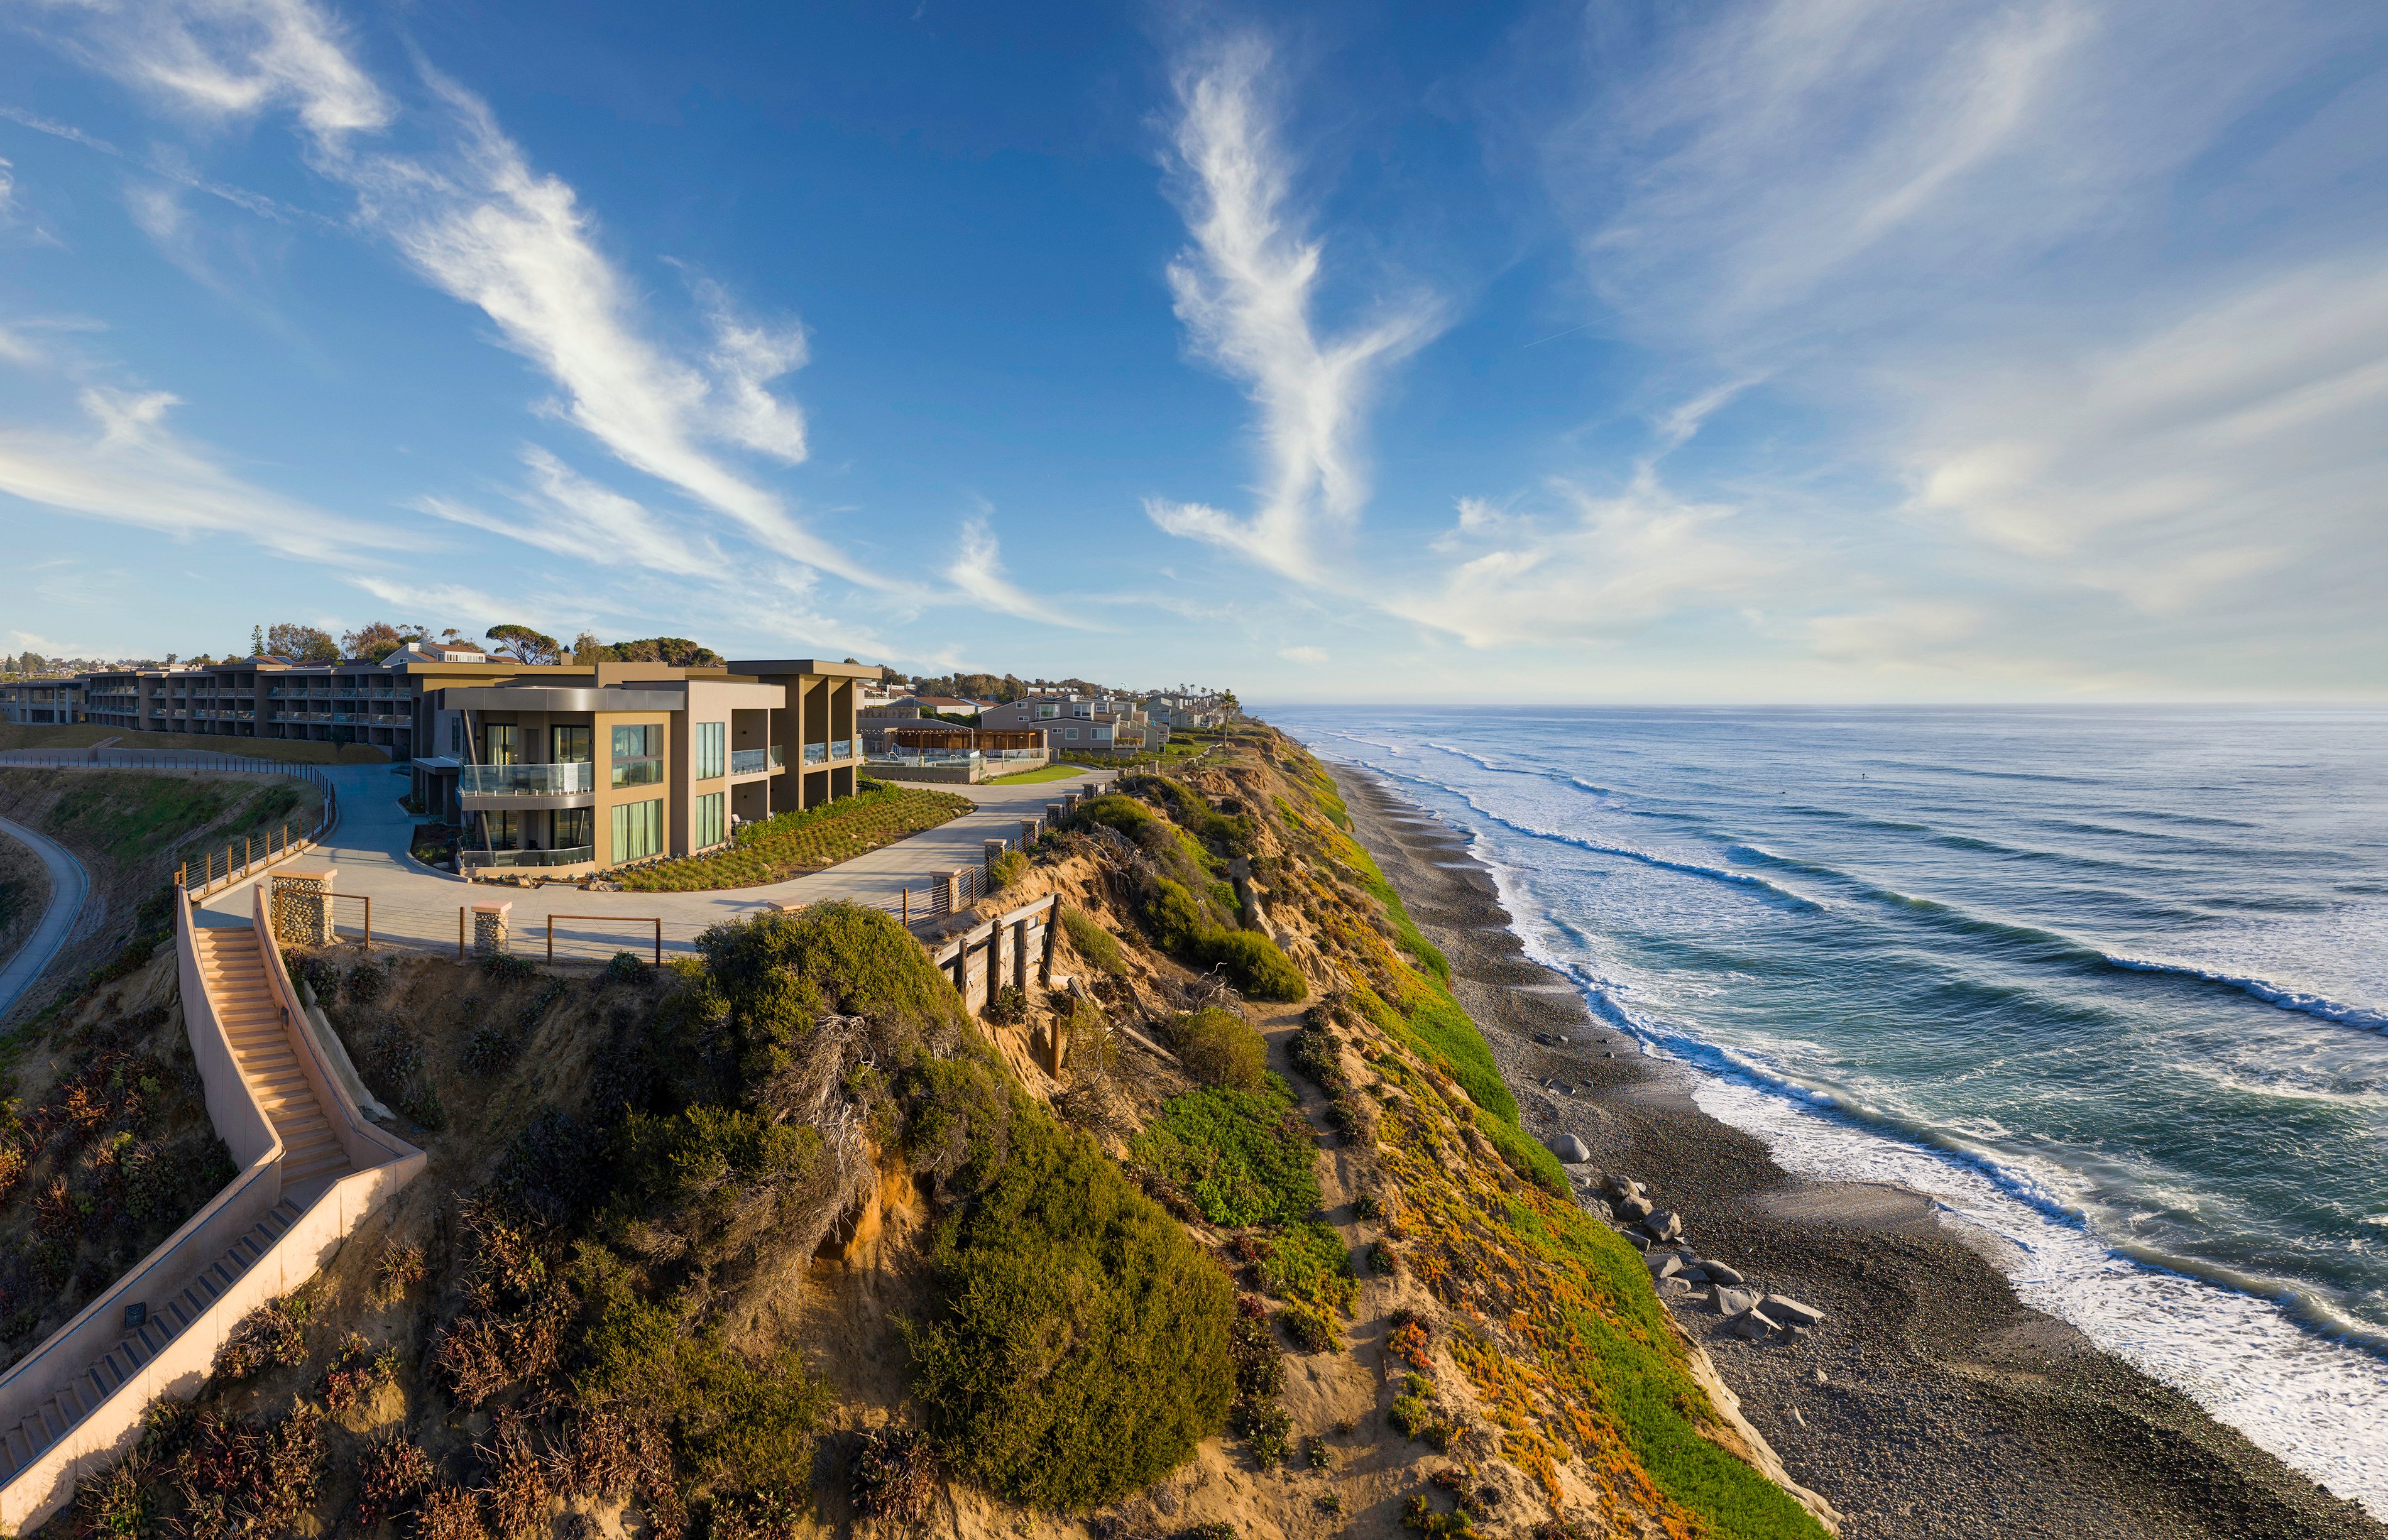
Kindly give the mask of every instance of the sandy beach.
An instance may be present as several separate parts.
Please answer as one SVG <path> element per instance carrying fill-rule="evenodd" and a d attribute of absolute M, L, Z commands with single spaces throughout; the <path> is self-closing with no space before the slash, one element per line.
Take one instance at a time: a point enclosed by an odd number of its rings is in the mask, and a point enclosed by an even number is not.
<path fill-rule="evenodd" d="M 1693 1104 L 1691 1070 L 1645 1055 L 1632 1040 L 1594 1020 L 1572 984 L 1525 956 L 1490 877 L 1456 836 L 1364 772 L 1332 766 L 1360 836 L 1428 936 L 1449 956 L 1458 996 L 1482 1028 L 1533 1132 L 1546 1140 L 1573 1132 L 1592 1149 L 1592 1168 L 1645 1182 L 1658 1205 L 1683 1213 L 1689 1243 L 1764 1286 L 1826 1311 L 1823 1326 L 1793 1344 L 1742 1343 L 1705 1303 L 1674 1300 L 1678 1320 L 1708 1352 L 1794 1479 L 1825 1496 L 1848 1519 L 1848 1536 L 1925 1540 L 1962 1537 L 2384 1537 L 2388 1530 L 2164 1386 L 2093 1346 L 2075 1329 L 2022 1305 L 1993 1261 L 1936 1218 L 1927 1201 L 1899 1187 L 1817 1183 L 1781 1171 L 1759 1141 L 1704 1114 Z"/>

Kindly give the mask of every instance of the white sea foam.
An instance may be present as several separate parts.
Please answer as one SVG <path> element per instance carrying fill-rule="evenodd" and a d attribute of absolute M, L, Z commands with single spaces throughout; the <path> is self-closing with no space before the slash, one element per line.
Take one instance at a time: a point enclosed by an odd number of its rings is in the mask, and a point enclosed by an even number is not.
<path fill-rule="evenodd" d="M 2365 1007 L 2340 1004 L 2317 994 L 2291 989 L 2263 979 L 2197 968 L 2190 966 L 2102 953 L 2110 965 L 2126 970 L 2172 975 L 2237 989 L 2280 1008 L 2346 1025 L 2371 1029 L 2388 1029 L 2388 1013 Z"/>
<path fill-rule="evenodd" d="M 2388 1520 L 2388 1361 L 2300 1328 L 2277 1303 L 2122 1257 L 2088 1231 L 2017 1196 L 2012 1172 L 2005 1180 L 1974 1163 L 1903 1142 L 1799 1105 L 1745 1079 L 1704 1079 L 1695 1099 L 1708 1114 L 1762 1138 L 1784 1169 L 1819 1179 L 1896 1183 L 1933 1199 L 1950 1221 L 1977 1227 L 2002 1240 L 2014 1289 L 2025 1303 L 2076 1326 L 2095 1344 L 2188 1395 L 2213 1415 L 2324 1485 Z"/>

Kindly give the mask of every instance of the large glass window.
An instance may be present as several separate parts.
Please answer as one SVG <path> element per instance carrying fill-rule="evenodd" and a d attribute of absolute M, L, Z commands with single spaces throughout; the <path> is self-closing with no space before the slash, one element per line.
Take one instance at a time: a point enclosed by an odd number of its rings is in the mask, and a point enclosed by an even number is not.
<path fill-rule="evenodd" d="M 559 726 L 551 727 L 551 762 L 558 764 L 588 764 L 593 761 L 593 728 L 587 726 Z"/>
<path fill-rule="evenodd" d="M 489 848 L 494 850 L 513 850 L 517 847 L 520 832 L 520 814 L 511 812 L 481 814 Z"/>
<path fill-rule="evenodd" d="M 555 849 L 564 850 L 586 848 L 593 845 L 593 808 L 569 808 L 555 811 L 553 816 L 553 844 Z M 578 729 L 585 734 L 590 729 Z"/>
<path fill-rule="evenodd" d="M 485 729 L 489 764 L 496 765 L 511 765 L 520 763 L 520 736 L 518 727 L 514 724 L 488 724 Z"/>
<path fill-rule="evenodd" d="M 616 788 L 659 784 L 665 778 L 662 753 L 665 728 L 660 725 L 614 726 L 611 735 L 611 784 Z"/>
<path fill-rule="evenodd" d="M 660 799 L 634 803 L 617 804 L 612 809 L 612 864 L 619 864 L 660 853 L 664 847 L 664 801 Z"/>
<path fill-rule="evenodd" d="M 699 780 L 720 778 L 726 772 L 726 722 L 701 722 L 694 725 L 692 752 L 693 762 L 692 779 Z"/>
<path fill-rule="evenodd" d="M 728 838 L 726 805 L 726 793 L 717 792 L 693 798 L 694 828 L 692 844 L 695 848 L 702 849 L 719 844 Z"/>

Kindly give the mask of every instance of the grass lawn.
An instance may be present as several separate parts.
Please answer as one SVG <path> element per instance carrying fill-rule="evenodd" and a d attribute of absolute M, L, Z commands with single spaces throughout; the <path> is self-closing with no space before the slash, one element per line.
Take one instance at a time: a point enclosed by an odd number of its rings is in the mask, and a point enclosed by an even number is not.
<path fill-rule="evenodd" d="M 768 885 L 827 867 L 968 814 L 976 806 L 968 797 L 921 787 L 884 784 L 803 813 L 784 814 L 740 827 L 730 849 L 622 873 L 616 878 L 626 890 L 669 891 L 707 890 Z"/>
<path fill-rule="evenodd" d="M 207 752 L 317 764 L 388 764 L 387 752 L 364 745 L 140 731 L 90 725 L 52 726 L 0 725 L 0 750 L 70 750 L 87 748 L 111 738 L 110 748 L 180 752 Z"/>
<path fill-rule="evenodd" d="M 989 778 L 981 784 L 995 785 L 1027 784 L 1081 777 L 1086 774 L 1086 767 L 1073 764 L 1049 764 L 1040 768 Z"/>

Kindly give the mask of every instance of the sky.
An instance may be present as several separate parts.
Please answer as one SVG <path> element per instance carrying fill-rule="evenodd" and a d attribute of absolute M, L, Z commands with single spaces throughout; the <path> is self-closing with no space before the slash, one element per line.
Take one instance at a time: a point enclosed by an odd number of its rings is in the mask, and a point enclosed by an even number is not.
<path fill-rule="evenodd" d="M 856 656 L 897 666 L 1233 686 L 1246 701 L 2379 701 L 2388 673 L 2388 8 L 2197 0 L 1722 0 L 1696 5 L 1161 5 L 473 6 L 451 0 L 0 0 L 0 647 L 61 656 L 225 653 L 272 622 L 691 636 L 732 656 Z"/>

